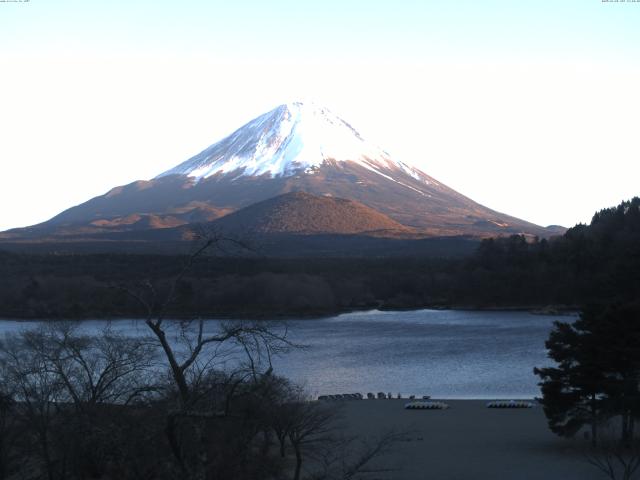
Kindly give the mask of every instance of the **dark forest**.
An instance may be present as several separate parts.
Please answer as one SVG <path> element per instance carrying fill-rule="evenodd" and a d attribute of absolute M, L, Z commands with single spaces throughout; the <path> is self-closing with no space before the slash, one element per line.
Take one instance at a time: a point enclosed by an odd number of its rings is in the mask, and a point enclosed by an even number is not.
<path fill-rule="evenodd" d="M 561 236 L 541 240 L 516 236 L 483 240 L 469 256 L 344 258 L 269 258 L 256 255 L 232 256 L 206 255 L 199 257 L 178 285 L 176 299 L 167 315 L 178 318 L 193 317 L 249 317 L 253 318 L 317 316 L 360 309 L 473 308 L 517 308 L 555 310 L 569 309 L 589 303 L 632 301 L 640 290 L 640 198 L 597 212 L 589 225 L 578 224 Z M 152 282 L 159 291 L 169 288 L 185 261 L 185 256 L 112 254 L 35 254 L 0 252 L 0 316 L 7 318 L 111 318 L 144 316 L 138 304 L 125 294 L 126 287 L 142 282 Z"/>

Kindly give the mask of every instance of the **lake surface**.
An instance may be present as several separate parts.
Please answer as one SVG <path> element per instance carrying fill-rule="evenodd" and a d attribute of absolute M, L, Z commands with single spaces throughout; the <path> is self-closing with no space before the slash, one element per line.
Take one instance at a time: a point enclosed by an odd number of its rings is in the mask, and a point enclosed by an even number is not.
<path fill-rule="evenodd" d="M 574 321 L 576 316 L 548 316 L 519 312 L 466 311 L 452 310 L 420 310 L 397 312 L 372 311 L 344 314 L 329 318 L 287 321 L 290 339 L 307 347 L 273 360 L 275 372 L 305 385 L 312 395 L 343 393 L 389 392 L 404 395 L 430 395 L 435 398 L 531 398 L 539 395 L 538 378 L 532 372 L 534 366 L 550 365 L 544 344 L 554 321 Z M 147 335 L 146 327 L 141 321 L 119 320 L 110 324 L 127 335 Z M 0 321 L 0 335 L 35 326 L 36 322 L 7 321 Z M 84 321 L 81 327 L 84 331 L 97 332 L 106 325 L 106 321 Z M 216 320 L 207 320 L 206 329 L 214 331 L 220 323 Z"/>

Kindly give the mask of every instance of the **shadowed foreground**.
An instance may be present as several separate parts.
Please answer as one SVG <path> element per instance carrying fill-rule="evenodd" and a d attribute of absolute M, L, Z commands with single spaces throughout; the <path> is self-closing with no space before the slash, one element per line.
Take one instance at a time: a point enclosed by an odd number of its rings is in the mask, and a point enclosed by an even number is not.
<path fill-rule="evenodd" d="M 485 401 L 467 400 L 448 400 L 449 410 L 406 410 L 402 407 L 408 400 L 367 400 L 363 401 L 346 402 L 343 413 L 350 433 L 358 435 L 375 435 L 392 428 L 410 432 L 396 446 L 393 453 L 381 459 L 387 467 L 397 470 L 386 473 L 377 473 L 374 478 L 400 480 L 433 479 L 443 480 L 464 479 L 590 480 L 606 478 L 586 461 L 582 452 L 587 445 L 585 440 L 565 440 L 557 437 L 548 430 L 542 407 L 530 409 L 487 409 Z"/>

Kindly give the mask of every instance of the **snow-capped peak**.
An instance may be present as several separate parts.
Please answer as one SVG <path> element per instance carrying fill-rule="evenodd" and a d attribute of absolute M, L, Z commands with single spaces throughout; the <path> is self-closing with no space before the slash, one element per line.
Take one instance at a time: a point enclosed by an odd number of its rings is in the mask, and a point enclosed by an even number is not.
<path fill-rule="evenodd" d="M 280 106 L 254 119 L 227 137 L 209 147 L 202 152 L 172 169 L 162 173 L 158 177 L 176 174 L 202 179 L 213 175 L 232 173 L 236 176 L 258 176 L 266 174 L 272 177 L 289 176 L 301 171 L 312 174 L 317 167 L 327 160 L 356 162 L 368 169 L 381 174 L 380 169 L 400 169 L 417 178 L 421 172 L 405 164 L 391 160 L 387 153 L 364 140 L 353 127 L 327 109 L 312 103 L 294 102 Z"/>

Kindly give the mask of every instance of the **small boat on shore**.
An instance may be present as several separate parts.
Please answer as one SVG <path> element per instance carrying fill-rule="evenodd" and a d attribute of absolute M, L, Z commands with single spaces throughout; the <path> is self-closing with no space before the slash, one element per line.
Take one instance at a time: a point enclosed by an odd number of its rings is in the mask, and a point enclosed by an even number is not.
<path fill-rule="evenodd" d="M 439 410 L 448 409 L 449 405 L 443 402 L 425 401 L 416 401 L 405 404 L 404 408 L 412 410 Z"/>
<path fill-rule="evenodd" d="M 494 401 L 487 403 L 487 408 L 533 408 L 534 406 L 533 402 L 525 401 L 509 400 L 504 401 Z"/>

